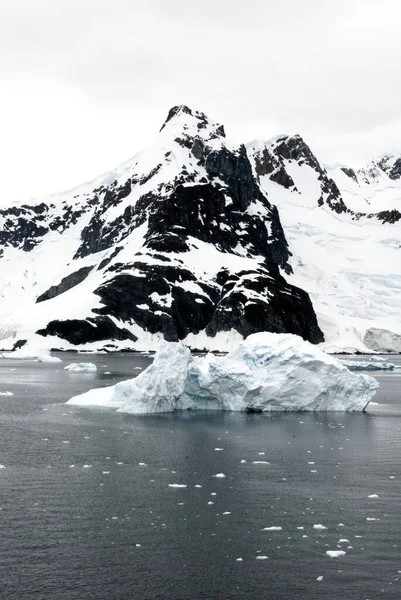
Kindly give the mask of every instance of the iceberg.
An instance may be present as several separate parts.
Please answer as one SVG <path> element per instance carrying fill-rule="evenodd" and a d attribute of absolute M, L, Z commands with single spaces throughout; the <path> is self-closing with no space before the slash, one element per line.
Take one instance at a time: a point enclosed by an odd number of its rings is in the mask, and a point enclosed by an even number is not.
<path fill-rule="evenodd" d="M 366 371 L 394 370 L 395 366 L 394 364 L 389 362 L 373 361 L 344 361 L 343 359 L 342 364 L 352 371 L 359 371 L 368 370 Z"/>
<path fill-rule="evenodd" d="M 63 368 L 66 370 L 76 372 L 92 372 L 97 371 L 97 366 L 93 363 L 71 363 Z"/>
<path fill-rule="evenodd" d="M 162 342 L 152 364 L 135 378 L 107 387 L 95 389 L 70 399 L 67 403 L 82 406 L 101 406 L 115 408 L 119 411 L 133 414 L 167 412 L 176 410 L 195 409 L 264 412 L 269 411 L 363 411 L 378 389 L 378 381 L 366 375 L 353 373 L 338 360 L 326 354 L 315 346 L 293 334 L 277 334 L 264 332 L 251 335 L 226 356 L 216 356 L 209 354 L 204 357 L 193 357 L 188 348 L 178 343 Z"/>

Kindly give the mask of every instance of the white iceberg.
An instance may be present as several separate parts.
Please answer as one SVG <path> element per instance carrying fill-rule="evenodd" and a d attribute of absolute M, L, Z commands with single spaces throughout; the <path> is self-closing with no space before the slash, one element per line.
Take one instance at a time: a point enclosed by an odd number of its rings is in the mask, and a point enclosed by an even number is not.
<path fill-rule="evenodd" d="M 352 371 L 363 371 L 368 370 L 366 371 L 394 370 L 395 366 L 394 364 L 389 362 L 375 361 L 349 361 L 341 360 L 342 364 Z"/>
<path fill-rule="evenodd" d="M 97 366 L 93 363 L 71 363 L 63 368 L 66 370 L 76 372 L 92 372 L 97 371 Z"/>
<path fill-rule="evenodd" d="M 178 343 L 162 342 L 152 364 L 135 378 L 107 387 L 92 390 L 69 400 L 70 404 L 85 406 L 102 406 L 116 408 L 121 412 L 134 413 L 153 413 L 189 409 L 207 409 L 241 411 L 362 411 L 374 395 L 378 386 L 377 380 L 365 375 L 352 373 L 338 360 L 297 336 L 289 334 L 257 333 L 250 336 L 233 351 L 225 356 L 192 357 L 188 348 Z"/>

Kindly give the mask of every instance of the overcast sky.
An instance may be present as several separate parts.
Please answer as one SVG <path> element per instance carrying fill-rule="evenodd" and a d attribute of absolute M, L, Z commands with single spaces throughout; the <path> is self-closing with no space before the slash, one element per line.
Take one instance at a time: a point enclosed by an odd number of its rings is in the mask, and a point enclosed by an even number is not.
<path fill-rule="evenodd" d="M 301 133 L 321 161 L 359 164 L 380 153 L 401 150 L 401 8 L 399 0 L 0 0 L 0 124 L 1 204 L 66 189 L 113 168 L 152 142 L 172 105 L 188 104 L 224 124 L 228 136 L 240 141 L 271 137 L 279 133 Z"/>

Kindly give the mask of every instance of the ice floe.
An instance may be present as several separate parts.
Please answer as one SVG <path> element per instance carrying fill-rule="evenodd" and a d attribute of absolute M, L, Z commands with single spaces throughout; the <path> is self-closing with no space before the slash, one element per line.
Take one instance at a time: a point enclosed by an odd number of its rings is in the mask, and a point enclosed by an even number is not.
<path fill-rule="evenodd" d="M 83 363 L 71 363 L 68 365 L 64 367 L 64 370 L 75 372 L 92 372 L 97 371 L 97 366 L 93 363 L 85 363 L 81 362 Z"/>

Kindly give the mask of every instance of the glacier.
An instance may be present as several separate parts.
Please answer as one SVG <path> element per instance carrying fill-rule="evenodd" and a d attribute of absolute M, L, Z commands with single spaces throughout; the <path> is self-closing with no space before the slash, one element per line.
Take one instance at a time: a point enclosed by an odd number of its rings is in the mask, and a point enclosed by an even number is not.
<path fill-rule="evenodd" d="M 296 335 L 264 332 L 250 335 L 231 352 L 224 356 L 207 355 L 202 357 L 193 356 L 188 348 L 179 343 L 162 341 L 152 364 L 137 377 L 106 388 L 94 389 L 70 399 L 67 403 L 79 406 L 101 406 L 114 408 L 121 412 L 137 414 L 167 412 L 190 409 L 265 412 L 270 411 L 363 411 L 376 392 L 378 385 L 376 380 L 368 376 L 351 372 L 338 360 Z"/>

